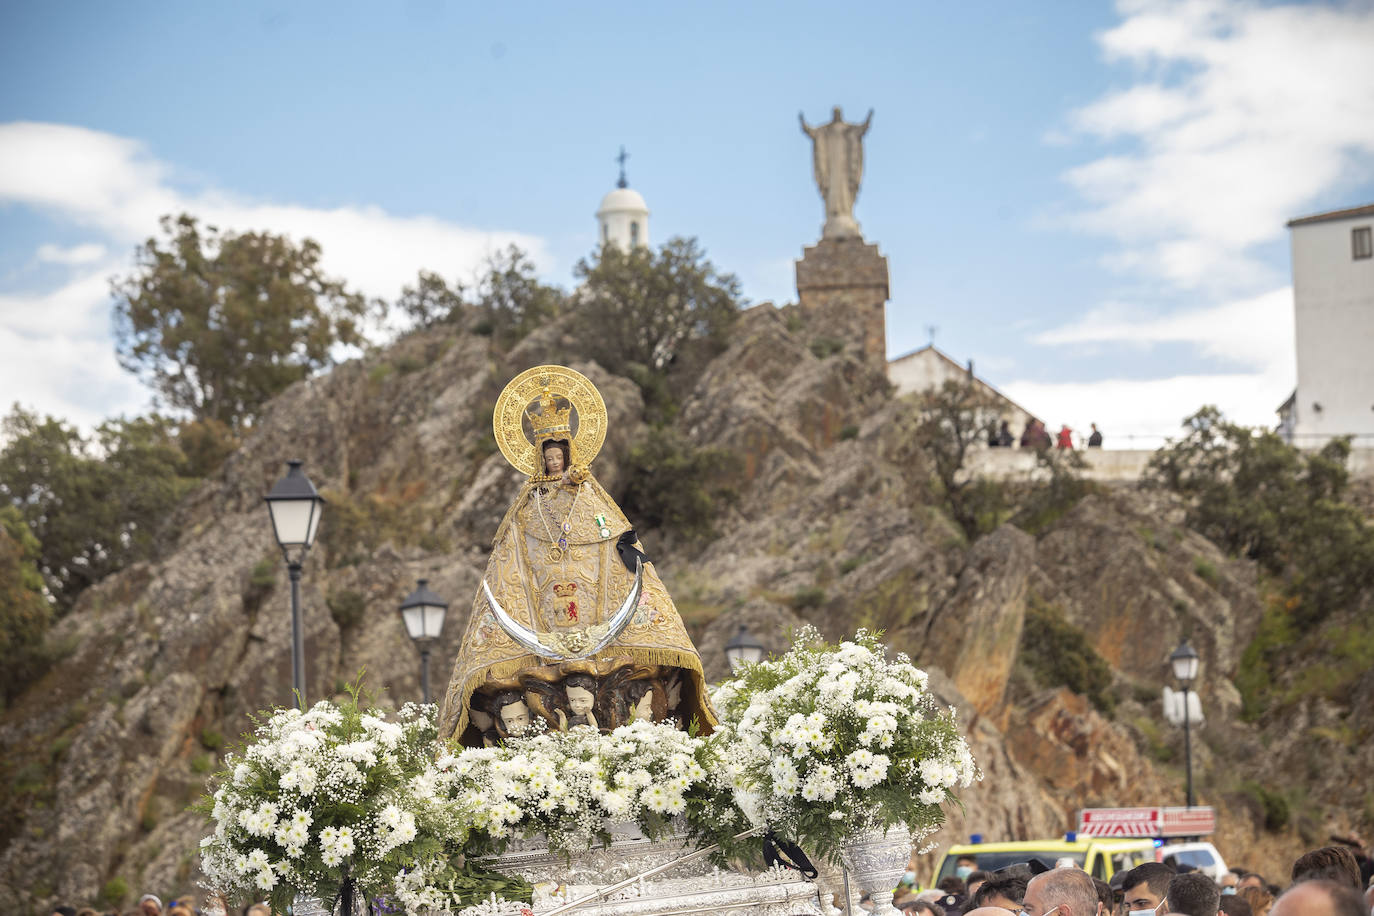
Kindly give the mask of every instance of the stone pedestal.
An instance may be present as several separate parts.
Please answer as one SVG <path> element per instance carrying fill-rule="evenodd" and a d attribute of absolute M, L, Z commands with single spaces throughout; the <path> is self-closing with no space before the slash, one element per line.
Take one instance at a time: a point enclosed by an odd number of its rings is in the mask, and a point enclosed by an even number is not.
<path fill-rule="evenodd" d="M 802 258 L 795 263 L 800 309 L 813 341 L 829 339 L 854 348 L 875 366 L 886 368 L 885 304 L 889 297 L 889 276 L 886 258 L 880 254 L 877 245 L 854 239 L 822 239 L 817 245 L 805 248 Z"/>

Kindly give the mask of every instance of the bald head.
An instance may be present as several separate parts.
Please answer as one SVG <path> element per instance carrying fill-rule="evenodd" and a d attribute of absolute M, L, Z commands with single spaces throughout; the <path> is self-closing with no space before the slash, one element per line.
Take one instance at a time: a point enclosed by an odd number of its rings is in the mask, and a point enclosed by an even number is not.
<path fill-rule="evenodd" d="M 981 906 L 968 911 L 962 916 L 1007 916 L 1008 911 L 1000 907 L 988 906 Z"/>
<path fill-rule="evenodd" d="M 1029 916 L 1096 916 L 1099 908 L 1098 894 L 1092 879 L 1087 873 L 1076 867 L 1054 868 L 1033 878 L 1028 884 L 1023 907 Z"/>
<path fill-rule="evenodd" d="M 1296 884 L 1278 898 L 1270 912 L 1270 916 L 1366 916 L 1367 911 L 1359 894 L 1344 885 L 1324 880 L 1313 880 Z"/>

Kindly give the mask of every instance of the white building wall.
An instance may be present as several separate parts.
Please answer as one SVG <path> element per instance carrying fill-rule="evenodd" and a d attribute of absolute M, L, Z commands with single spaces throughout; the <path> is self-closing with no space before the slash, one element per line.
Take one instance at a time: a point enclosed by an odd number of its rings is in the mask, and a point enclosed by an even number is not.
<path fill-rule="evenodd" d="M 889 381 L 896 387 L 898 395 L 941 388 L 946 381 L 966 382 L 969 377 L 968 369 L 943 356 L 931 345 L 888 362 L 887 370 Z M 1013 436 L 1018 440 L 1032 416 L 989 385 L 975 377 L 974 384 L 1000 405 L 986 420 L 998 422 L 1006 420 Z"/>
<path fill-rule="evenodd" d="M 1335 435 L 1356 435 L 1355 445 L 1374 445 L 1374 258 L 1354 259 L 1352 255 L 1352 229 L 1374 225 L 1374 217 L 1366 216 L 1295 225 L 1290 228 L 1295 309 L 1297 379 L 1295 404 L 1294 445 L 1316 447 Z"/>

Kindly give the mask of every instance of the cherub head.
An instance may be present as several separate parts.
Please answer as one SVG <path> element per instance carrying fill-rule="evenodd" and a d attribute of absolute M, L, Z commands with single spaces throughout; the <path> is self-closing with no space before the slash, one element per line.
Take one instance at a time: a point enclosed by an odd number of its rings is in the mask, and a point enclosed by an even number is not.
<path fill-rule="evenodd" d="M 522 732 L 530 726 L 530 713 L 521 691 L 512 690 L 499 692 L 494 698 L 491 707 L 499 719 L 502 726 L 507 734 L 516 734 Z"/>
<path fill-rule="evenodd" d="M 593 677 L 583 674 L 570 674 L 562 680 L 569 711 L 574 716 L 586 716 L 592 711 L 595 701 L 596 682 Z"/>

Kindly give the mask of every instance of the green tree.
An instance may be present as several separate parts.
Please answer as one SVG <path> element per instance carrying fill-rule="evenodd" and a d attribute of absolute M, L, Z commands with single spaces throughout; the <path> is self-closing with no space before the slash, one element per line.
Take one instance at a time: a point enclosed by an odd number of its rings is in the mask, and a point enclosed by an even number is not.
<path fill-rule="evenodd" d="M 656 252 L 638 247 L 627 253 L 613 245 L 602 246 L 594 261 L 580 260 L 574 273 L 585 282 L 579 298 L 579 334 L 582 350 L 605 367 L 636 380 L 650 397 L 686 355 L 696 367 L 726 348 L 742 302 L 738 280 L 731 274 L 719 274 L 694 239 L 672 238 Z"/>
<path fill-rule="evenodd" d="M 627 457 L 627 482 L 621 504 L 628 517 L 637 525 L 674 532 L 688 539 L 708 537 L 714 533 L 714 523 L 721 511 L 737 499 L 736 483 L 741 467 L 738 456 L 727 449 L 694 447 L 682 433 L 670 427 L 657 427 L 633 446 Z"/>
<path fill-rule="evenodd" d="M 464 305 L 462 284 L 451 286 L 437 273 L 421 270 L 414 286 L 405 286 L 396 304 L 398 309 L 413 321 L 417 327 L 428 327 L 436 324 L 456 322 L 462 314 Z"/>
<path fill-rule="evenodd" d="M 163 217 L 164 240 L 150 239 L 138 249 L 139 266 L 131 275 L 113 280 L 117 353 L 121 365 L 151 386 L 164 406 L 189 412 L 198 419 L 215 419 L 232 428 L 254 421 L 265 402 L 288 386 L 329 364 L 335 345 L 362 343 L 358 323 L 369 307 L 362 296 L 346 291 L 342 282 L 324 276 L 319 267 L 321 246 L 308 239 L 298 246 L 286 238 L 268 233 L 228 233 L 209 226 L 202 230 L 192 216 Z"/>
<path fill-rule="evenodd" d="M 163 417 L 112 420 L 101 425 L 90 440 L 57 418 L 37 416 L 17 406 L 0 424 L 6 445 L 0 452 L 0 501 L 18 510 L 38 544 L 38 565 L 60 612 L 71 607 L 80 591 L 117 569 L 154 554 L 158 527 L 194 483 L 177 441 L 178 424 Z"/>
<path fill-rule="evenodd" d="M 1187 524 L 1228 551 L 1253 559 L 1282 581 L 1285 592 L 1294 599 L 1294 620 L 1311 624 L 1357 602 L 1362 592 L 1374 584 L 1374 532 L 1358 509 L 1344 500 L 1348 479 L 1345 463 L 1351 447 L 1348 439 L 1334 439 L 1318 452 L 1309 455 L 1284 442 L 1275 432 L 1232 424 L 1210 405 L 1184 421 L 1185 435 L 1156 452 L 1147 469 L 1146 480 L 1184 495 L 1189 501 Z"/>
<path fill-rule="evenodd" d="M 559 288 L 540 283 L 533 262 L 517 247 L 513 245 L 488 259 L 485 272 L 474 289 L 476 311 L 478 319 L 475 331 L 490 335 L 501 349 L 506 349 L 518 342 L 541 324 L 557 316 L 563 310 L 565 295 Z"/>
<path fill-rule="evenodd" d="M 1007 487 L 998 482 L 968 473 L 965 469 L 970 451 L 984 442 L 989 421 L 1000 415 L 994 399 L 979 387 L 969 382 L 949 380 L 916 396 L 920 414 L 913 437 L 931 460 L 936 496 L 970 540 L 994 529 L 1010 516 L 1011 502 Z"/>
<path fill-rule="evenodd" d="M 0 666 L 0 695 L 8 702 L 27 681 L 32 666 L 27 663 L 34 655 L 50 623 L 52 612 L 38 567 L 40 546 L 13 505 L 0 505 L 0 658 L 5 658 L 5 665 Z"/>

